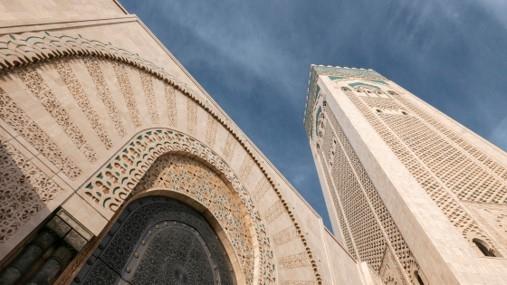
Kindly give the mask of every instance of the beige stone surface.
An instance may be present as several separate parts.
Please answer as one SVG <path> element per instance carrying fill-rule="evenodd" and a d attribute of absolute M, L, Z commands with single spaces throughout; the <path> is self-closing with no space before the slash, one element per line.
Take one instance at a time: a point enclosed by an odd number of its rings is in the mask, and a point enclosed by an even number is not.
<path fill-rule="evenodd" d="M 102 216 L 97 210 L 77 194 L 74 194 L 69 198 L 62 204 L 62 208 L 68 213 L 76 220 L 80 222 L 86 229 L 90 230 L 92 234 L 98 236 L 107 224 L 107 219 Z"/>
<path fill-rule="evenodd" d="M 425 284 L 504 284 L 507 261 L 504 257 L 507 233 L 503 227 L 506 214 L 505 202 L 507 191 L 507 165 L 504 152 L 413 95 L 406 90 L 371 70 L 320 66 L 313 66 L 311 72 L 310 92 L 307 102 L 305 123 L 329 211 L 335 220 L 333 226 L 337 235 L 343 237 L 344 244 L 350 253 L 367 262 L 384 282 L 409 282 L 417 284 L 416 271 Z M 483 240 L 496 256 L 484 256 L 474 242 L 477 238 Z M 406 263 L 411 255 L 412 262 Z"/>
<path fill-rule="evenodd" d="M 125 13 L 116 1 L 104 0 L 97 1 L 75 0 L 70 1 L 58 0 L 39 1 L 15 0 L 8 0 L 0 2 L 0 27 L 27 24 L 52 23 L 57 22 L 96 19 L 103 19 L 116 17 L 125 15 Z"/>
<path fill-rule="evenodd" d="M 0 95 L 16 105 L 1 105 L 1 138 L 12 147 L 12 152 L 20 152 L 28 158 L 37 175 L 49 175 L 55 185 L 63 189 L 59 194 L 41 203 L 39 208 L 16 226 L 15 234 L 2 236 L 0 258 L 15 252 L 22 241 L 60 206 L 79 223 L 97 237 L 105 226 L 110 225 L 123 204 L 131 201 L 130 193 L 143 185 L 143 195 L 175 195 L 216 215 L 217 223 L 225 225 L 220 231 L 229 254 L 238 256 L 236 270 L 244 273 L 240 283 L 260 284 L 367 284 L 364 271 L 325 230 L 321 219 L 282 175 L 179 63 L 136 17 L 124 13 L 115 2 L 94 0 L 83 2 L 36 1 L 2 2 L 0 12 L 2 16 L 0 45 L 15 32 L 16 40 L 40 53 L 61 48 L 60 56 L 50 62 L 41 57 L 27 56 L 26 68 L 1 65 L 0 87 L 3 91 Z M 183 187 L 170 184 L 170 175 L 162 176 L 157 189 L 139 183 L 155 176 L 156 171 L 165 171 L 161 164 L 170 152 L 185 156 L 194 173 L 204 173 L 194 163 L 202 163 L 217 175 L 212 179 L 223 196 L 237 204 L 226 207 L 220 206 L 218 196 L 211 199 L 191 186 L 186 193 Z M 63 49 L 77 43 L 86 51 L 69 56 Z M 41 37 L 40 43 L 29 42 L 30 35 Z M 9 55 L 0 53 L 6 63 L 15 60 Z M 0 198 L 5 198 L 6 187 L 0 189 Z M 197 186 L 208 184 L 196 178 L 195 182 Z M 239 228 L 232 227 L 231 221 L 243 225 Z M 59 46 L 50 46 L 50 36 Z M 20 77 L 19 73 L 28 71 L 30 76 Z M 107 60 L 95 48 L 108 55 Z M 41 185 L 41 193 L 50 189 Z M 239 237 L 248 237 L 245 241 L 238 242 Z M 39 47 L 51 47 L 43 51 Z"/>

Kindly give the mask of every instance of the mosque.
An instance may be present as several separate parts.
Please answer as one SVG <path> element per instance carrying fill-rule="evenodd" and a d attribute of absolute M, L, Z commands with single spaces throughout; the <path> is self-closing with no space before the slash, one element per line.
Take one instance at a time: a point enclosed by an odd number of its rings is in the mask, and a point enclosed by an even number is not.
<path fill-rule="evenodd" d="M 0 3 L 0 284 L 280 284 L 284 285 L 339 284 L 505 284 L 507 273 L 507 154 L 373 70 L 313 65 L 310 69 L 310 82 L 305 113 L 305 126 L 332 223 L 332 232 L 325 227 L 320 216 L 145 25 L 114 0 L 63 1 L 9 0 Z"/>

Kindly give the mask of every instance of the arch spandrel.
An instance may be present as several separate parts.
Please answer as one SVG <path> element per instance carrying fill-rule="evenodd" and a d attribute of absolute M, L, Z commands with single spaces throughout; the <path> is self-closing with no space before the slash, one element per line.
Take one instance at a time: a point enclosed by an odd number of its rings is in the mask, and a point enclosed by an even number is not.
<path fill-rule="evenodd" d="M 106 220 L 112 217 L 158 157 L 169 152 L 181 152 L 198 157 L 220 172 L 238 194 L 247 209 L 252 210 L 252 224 L 256 226 L 266 223 L 266 227 L 256 229 L 257 234 L 266 238 L 254 241 L 255 246 L 274 247 L 273 251 L 266 253 L 267 259 L 274 258 L 274 263 L 260 261 L 260 272 L 272 272 L 266 280 L 286 281 L 289 285 L 297 281 L 320 283 L 321 279 L 318 266 L 295 215 L 273 175 L 278 175 L 223 112 L 201 95 L 195 95 L 191 87 L 177 82 L 163 70 L 135 55 L 107 44 L 74 36 L 43 32 L 0 37 L 0 69 L 3 73 L 0 88 L 4 86 L 10 75 L 25 68 L 37 68 L 42 65 L 61 77 L 61 92 L 52 92 L 55 100 L 67 114 L 66 120 L 58 117 L 62 112 L 53 112 L 30 89 L 22 96 L 29 97 L 49 119 L 44 122 L 38 121 L 40 115 L 25 106 L 18 106 L 24 123 L 16 125 L 20 118 L 1 117 L 7 127 L 9 139 L 16 138 L 49 168 L 46 174 L 87 200 Z M 283 229 L 291 232 L 289 242 L 283 242 L 280 247 L 272 244 L 273 236 L 280 236 Z M 95 152 L 96 161 L 90 161 L 85 154 L 84 150 Z M 18 241 L 26 236 L 27 229 L 14 235 Z M 76 141 L 78 131 L 89 136 L 81 136 L 87 144 Z M 12 99 L 11 89 L 3 92 L 3 98 Z M 146 150 L 141 159 L 135 158 L 139 149 Z M 70 195 L 68 190 L 58 201 L 62 201 Z M 142 106 L 134 106 L 139 100 L 144 102 Z M 128 81 L 135 77 L 135 87 Z M 26 132 L 28 125 L 35 126 Z M 75 124 L 65 124 L 70 120 Z M 178 146 L 176 140 L 183 142 Z"/>

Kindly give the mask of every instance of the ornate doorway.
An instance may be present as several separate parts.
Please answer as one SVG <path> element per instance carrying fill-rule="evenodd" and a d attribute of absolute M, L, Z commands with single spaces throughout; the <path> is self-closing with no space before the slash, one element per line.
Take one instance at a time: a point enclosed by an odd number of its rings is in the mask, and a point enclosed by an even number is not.
<path fill-rule="evenodd" d="M 128 205 L 103 239 L 74 281 L 74 284 L 182 284 L 235 284 L 232 267 L 225 250 L 217 236 L 202 214 L 184 204 L 173 199 L 158 197 L 150 197 L 137 200 Z"/>

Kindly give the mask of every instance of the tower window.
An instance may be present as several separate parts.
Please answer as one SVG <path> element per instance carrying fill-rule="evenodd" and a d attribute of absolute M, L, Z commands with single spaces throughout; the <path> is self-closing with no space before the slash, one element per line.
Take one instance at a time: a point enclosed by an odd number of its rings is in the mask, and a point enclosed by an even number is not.
<path fill-rule="evenodd" d="M 472 241 L 485 256 L 494 257 L 496 257 L 497 256 L 492 248 L 490 248 L 487 244 L 487 243 L 480 239 L 476 238 L 475 237 Z"/>

